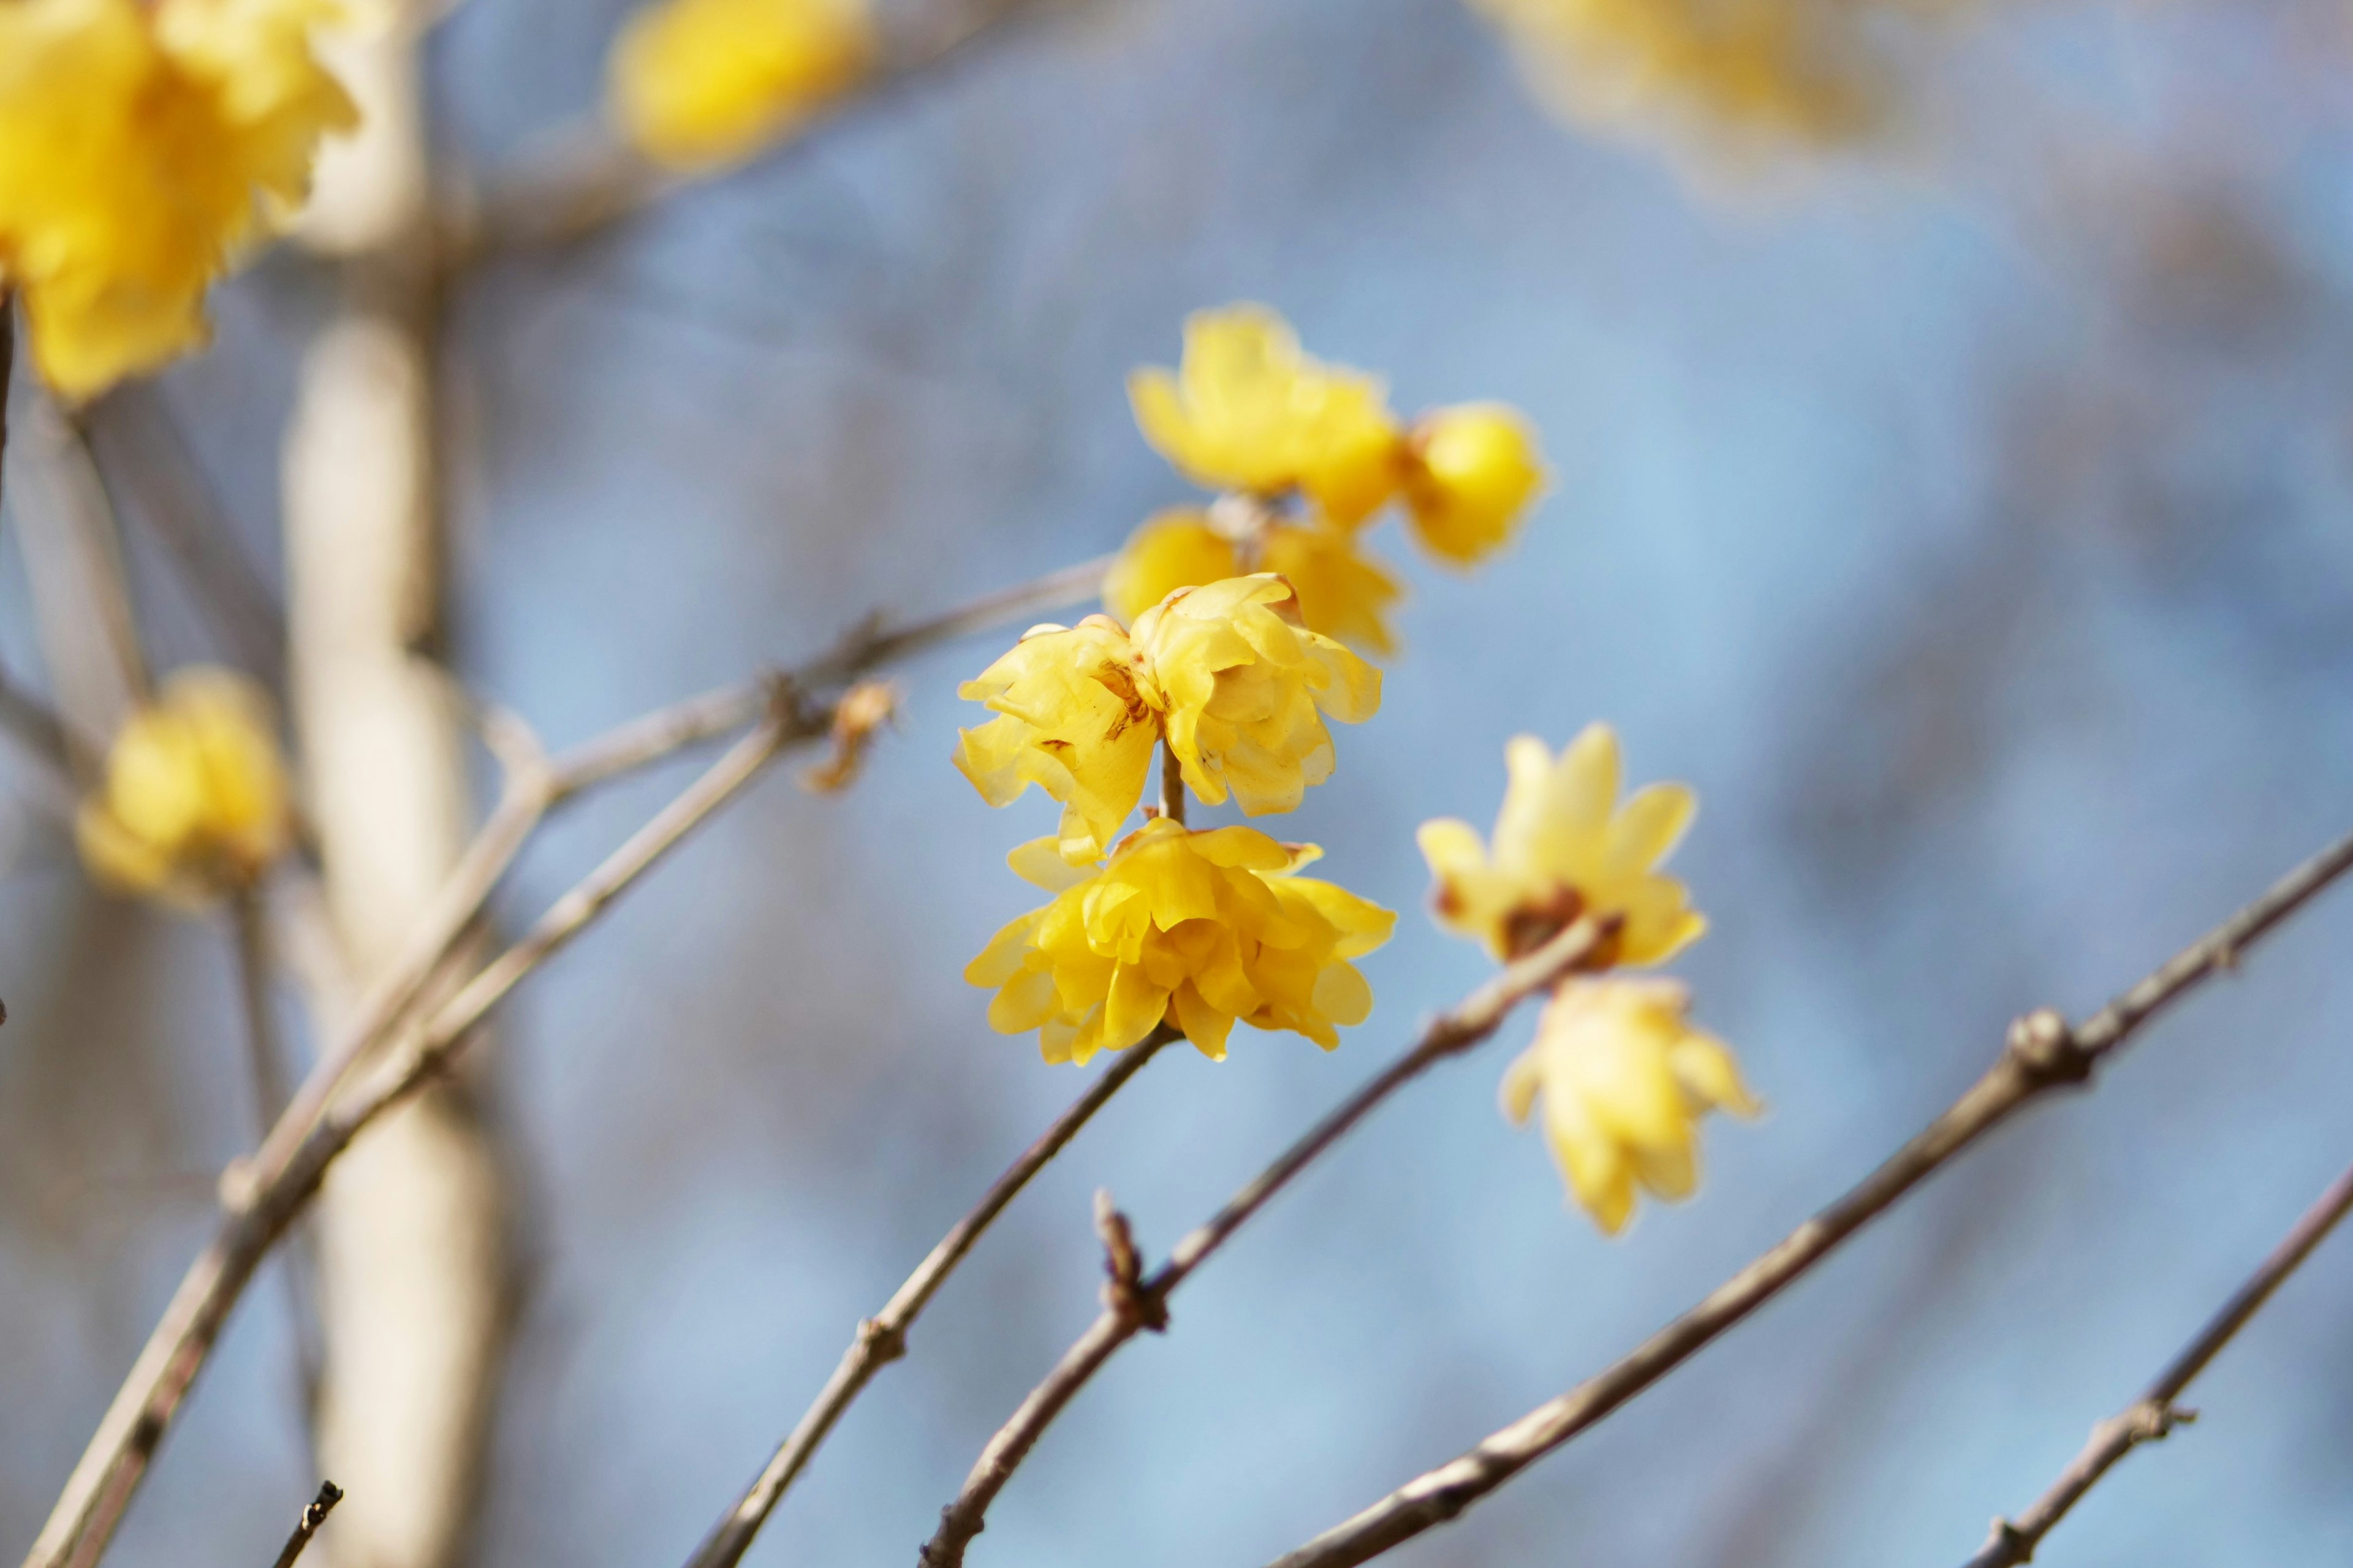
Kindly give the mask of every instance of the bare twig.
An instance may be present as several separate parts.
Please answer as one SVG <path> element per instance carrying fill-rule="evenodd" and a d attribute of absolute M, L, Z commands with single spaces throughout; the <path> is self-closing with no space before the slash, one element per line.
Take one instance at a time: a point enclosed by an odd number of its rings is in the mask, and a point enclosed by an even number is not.
<path fill-rule="evenodd" d="M 228 1316 L 262 1259 L 315 1194 L 328 1168 L 361 1131 L 440 1072 L 477 1023 L 526 974 L 547 959 L 696 826 L 757 775 L 790 735 L 823 729 L 814 716 L 783 704 L 547 912 L 527 934 L 480 973 L 386 1059 L 372 1079 L 328 1110 L 291 1150 L 273 1158 L 269 1149 L 225 1186 L 221 1228 L 185 1278 L 100 1425 L 26 1560 L 27 1568 L 88 1568 L 99 1560 Z"/>
<path fill-rule="evenodd" d="M 275 1563 L 273 1568 L 292 1568 L 330 1512 L 343 1500 L 343 1492 L 332 1480 L 322 1482 L 314 1500 L 305 1507 L 293 1531 Z"/>
<path fill-rule="evenodd" d="M 2353 866 L 2353 837 L 2348 836 L 2295 868 L 2275 885 L 2072 1031 L 2057 1014 L 2042 1009 L 2017 1021 L 1997 1062 L 1957 1101 L 1877 1170 L 1619 1363 L 1277 1561 L 1272 1568 L 1342 1568 L 1361 1563 L 1455 1517 L 1525 1468 L 1599 1422 L 1764 1303 L 1931 1173 L 2030 1100 L 2051 1089 L 2085 1082 L 2097 1063 L 2124 1044 L 2148 1018 L 2210 975 L 2234 968 L 2246 948 Z"/>
<path fill-rule="evenodd" d="M 1458 1005 L 1429 1025 L 1417 1043 L 1326 1115 L 1204 1224 L 1179 1240 L 1167 1261 L 1149 1276 L 1121 1289 L 1116 1269 L 1105 1309 L 988 1443 L 919 1558 L 923 1568 L 958 1568 L 969 1542 L 983 1530 L 987 1509 L 1046 1428 L 1099 1368 L 1137 1332 L 1165 1328 L 1168 1296 L 1282 1189 L 1391 1094 L 1441 1059 L 1461 1053 L 1491 1036 L 1517 1004 L 1588 962 L 1615 929 L 1615 922 L 1580 919 L 1503 971 Z"/>
<path fill-rule="evenodd" d="M 874 1318 L 864 1320 L 832 1375 L 759 1477 L 706 1537 L 689 1562 L 689 1568 L 733 1568 L 834 1425 L 881 1368 L 906 1354 L 906 1331 L 981 1236 L 1032 1178 L 1155 1054 L 1182 1035 L 1164 1026 L 1120 1058 L 997 1178 L 969 1212 L 946 1234 Z"/>
<path fill-rule="evenodd" d="M 2292 1230 L 2134 1404 L 2095 1427 L 2090 1440 L 2052 1486 L 2016 1520 L 1996 1520 L 1989 1540 L 1966 1568 L 2015 1568 L 2029 1562 L 2045 1536 L 2113 1466 L 2141 1443 L 2163 1439 L 2174 1426 L 2195 1420 L 2195 1412 L 2179 1408 L 2176 1402 L 2193 1381 L 2353 1206 L 2353 1168 L 2348 1168 L 2299 1219 Z"/>
<path fill-rule="evenodd" d="M 1162 748 L 1162 770 L 1159 809 L 1162 816 L 1181 826 L 1187 824 L 1187 797 L 1180 757 L 1165 742 Z"/>

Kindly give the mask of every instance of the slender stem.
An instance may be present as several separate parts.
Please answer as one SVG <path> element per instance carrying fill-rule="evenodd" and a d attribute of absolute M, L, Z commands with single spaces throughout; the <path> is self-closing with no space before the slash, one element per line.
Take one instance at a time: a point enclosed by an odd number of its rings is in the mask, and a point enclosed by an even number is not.
<path fill-rule="evenodd" d="M 1047 1427 L 1103 1363 L 1137 1332 L 1164 1326 L 1168 1296 L 1305 1167 L 1325 1152 L 1388 1096 L 1443 1058 L 1464 1052 L 1492 1035 L 1518 1003 L 1588 962 L 1610 931 L 1609 923 L 1578 920 L 1523 959 L 1514 962 L 1451 1011 L 1431 1023 L 1414 1045 L 1325 1116 L 1202 1225 L 1180 1240 L 1166 1263 L 1131 1289 L 1113 1292 L 1102 1313 L 990 1440 L 920 1557 L 922 1568 L 957 1568 L 971 1540 L 984 1529 L 987 1510 Z"/>
<path fill-rule="evenodd" d="M 344 1492 L 332 1481 L 323 1481 L 313 1501 L 305 1507 L 293 1531 L 275 1563 L 273 1568 L 292 1568 L 330 1512 L 343 1499 Z"/>
<path fill-rule="evenodd" d="M 996 1180 L 969 1212 L 946 1234 L 874 1318 L 862 1321 L 834 1373 L 761 1474 L 698 1547 L 687 1568 L 733 1568 L 838 1420 L 881 1368 L 906 1354 L 906 1331 L 986 1230 L 1031 1179 L 1152 1057 L 1182 1035 L 1165 1026 L 1125 1053 Z"/>
<path fill-rule="evenodd" d="M 2353 1168 L 2348 1168 L 2330 1185 L 2264 1260 L 2133 1405 L 2095 1426 L 2089 1442 L 2046 1492 L 2015 1520 L 1997 1520 L 1988 1542 L 1965 1568 L 2013 1568 L 2029 1562 L 2045 1536 L 2112 1467 L 2140 1444 L 2163 1439 L 2174 1426 L 2194 1419 L 2194 1413 L 2178 1408 L 2176 1402 L 2191 1383 L 2353 1207 Z"/>
<path fill-rule="evenodd" d="M 16 343 L 16 301 L 13 289 L 0 288 L 0 468 L 4 468 L 8 436 L 8 401 L 13 381 Z M 0 489 L 0 499 L 5 499 L 5 491 Z"/>
<path fill-rule="evenodd" d="M 2117 1048 L 2147 1019 L 2209 976 L 2233 969 L 2247 947 L 2353 866 L 2353 836 L 2323 850 L 2072 1031 L 2055 1013 L 2040 1010 L 2013 1025 L 2005 1048 L 1991 1068 L 1952 1106 L 1879 1168 L 1619 1363 L 1277 1561 L 1272 1568 L 1343 1568 L 1361 1563 L 1455 1517 L 1538 1458 L 1606 1417 L 1767 1300 L 1930 1173 L 2029 1101 L 2052 1088 L 2085 1082 L 2097 1062 Z"/>
<path fill-rule="evenodd" d="M 1162 767 L 1160 809 L 1163 816 L 1181 826 L 1187 824 L 1187 796 L 1180 759 L 1165 739 L 1162 744 Z"/>

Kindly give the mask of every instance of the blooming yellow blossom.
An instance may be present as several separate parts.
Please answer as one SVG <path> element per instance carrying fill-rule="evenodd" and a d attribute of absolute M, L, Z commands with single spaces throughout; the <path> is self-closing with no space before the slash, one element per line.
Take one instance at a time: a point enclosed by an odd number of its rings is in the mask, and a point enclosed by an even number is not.
<path fill-rule="evenodd" d="M 1145 693 L 1148 683 L 1126 632 L 1107 617 L 1093 615 L 1070 629 L 1050 625 L 1031 629 L 1014 648 L 958 690 L 964 700 L 984 702 L 1000 717 L 962 732 L 955 763 L 991 805 L 1007 805 L 1034 782 L 1065 807 L 1060 838 L 1061 852 L 1073 865 L 1099 860 L 1142 795 L 1159 734 L 1158 713 Z"/>
<path fill-rule="evenodd" d="M 0 5 L 0 279 L 22 292 L 36 363 L 49 384 L 69 397 L 90 397 L 123 375 L 149 370 L 204 342 L 203 292 L 239 251 L 302 201 L 321 138 L 356 122 L 350 99 L 311 53 L 312 28 L 341 15 L 335 0 L 11 0 Z"/>
<path fill-rule="evenodd" d="M 1692 1193 L 1698 1180 L 1697 1122 L 1711 1109 L 1752 1118 L 1761 1110 L 1744 1085 L 1735 1058 L 1720 1040 L 1687 1024 L 1688 990 L 1672 981 L 1649 978 L 1571 982 L 1562 984 L 1542 1015 L 1534 1044 L 1507 1069 L 1501 1087 L 1502 1108 L 1514 1123 L 1525 1123 L 1540 1097 L 1546 1136 L 1570 1193 L 1607 1234 L 1620 1232 L 1632 1213 L 1637 1184 L 1662 1199 L 1678 1200 Z"/>
<path fill-rule="evenodd" d="M 1456 565 L 1471 565 L 1504 544 L 1545 483 L 1545 473 L 1534 430 L 1518 412 L 1501 404 L 1480 404 L 1437 411 L 1418 421 L 1409 443 L 1404 485 L 1409 515 L 1417 536 L 1431 552 Z"/>
<path fill-rule="evenodd" d="M 1699 936 L 1706 927 L 1680 882 L 1655 870 L 1678 842 L 1695 811 L 1695 797 L 1684 784 L 1651 784 L 1620 804 L 1620 765 L 1615 731 L 1595 722 L 1554 758 L 1542 740 L 1517 736 L 1507 744 L 1508 784 L 1490 852 L 1469 824 L 1447 818 L 1423 824 L 1418 840 L 1436 879 L 1435 910 L 1442 925 L 1484 942 L 1499 959 L 1528 952 L 1583 913 L 1619 920 L 1618 936 L 1604 954 L 1610 962 L 1641 964 L 1661 962 Z"/>
<path fill-rule="evenodd" d="M 1365 653 L 1386 654 L 1395 649 L 1386 614 L 1403 590 L 1379 561 L 1364 550 L 1356 532 L 1315 522 L 1274 522 L 1263 526 L 1251 544 L 1255 567 L 1281 575 L 1293 585 L 1303 625 Z M 1113 615 L 1131 624 L 1176 589 L 1200 585 L 1245 574 L 1244 544 L 1223 532 L 1199 510 L 1185 509 L 1158 513 L 1139 528 L 1122 550 L 1104 583 L 1103 602 Z"/>
<path fill-rule="evenodd" d="M 116 735 L 108 753 L 102 787 L 78 813 L 77 836 L 85 863 L 97 879 L 120 889 L 186 904 L 255 879 L 286 847 L 291 832 L 287 774 L 273 736 L 268 700 L 247 679 L 221 669 L 196 668 L 180 672 L 165 684 L 154 703 L 132 715 Z"/>
<path fill-rule="evenodd" d="M 1324 716 L 1350 724 L 1370 718 L 1379 704 L 1380 673 L 1334 640 L 1303 627 L 1293 587 L 1278 575 L 1260 574 L 1176 592 L 1137 619 L 1131 637 L 1144 662 L 1153 705 L 1162 712 L 1164 735 L 1192 792 L 1213 805 L 1231 795 L 1245 813 L 1252 816 L 1295 810 L 1306 787 L 1325 782 L 1335 760 Z"/>
<path fill-rule="evenodd" d="M 1816 144 L 1852 136 L 1875 118 L 1884 67 L 1878 45 L 1892 21 L 1941 7 L 1940 0 L 1470 0 L 1507 35 L 1536 90 L 1567 118 L 1619 132 L 1657 132 L 1735 151 L 1747 144 Z"/>
<path fill-rule="evenodd" d="M 1343 525 L 1357 524 L 1388 501 L 1399 482 L 1400 429 L 1387 407 L 1385 388 L 1378 379 L 1345 367 L 1325 365 L 1303 353 L 1293 331 L 1280 316 L 1261 305 L 1240 304 L 1188 317 L 1181 367 L 1175 373 L 1150 367 L 1133 374 L 1128 385 L 1134 415 L 1146 439 L 1185 474 L 1204 486 L 1272 497 L 1295 489 L 1309 496 L 1330 520 Z"/>
<path fill-rule="evenodd" d="M 1165 1020 L 1180 1029 L 1205 1056 L 1222 1060 L 1233 1023 L 1303 1034 L 1327 1050 L 1337 1047 L 1336 1026 L 1360 1024 L 1371 1010 L 1371 990 L 1350 961 L 1386 942 L 1396 916 L 1332 884 L 1292 874 L 1320 854 L 1313 846 L 1285 846 L 1247 826 L 1195 831 L 1157 817 L 1129 837 L 1101 869 L 1086 873 L 1067 866 L 1050 839 L 1025 845 L 1009 858 L 1016 872 L 1056 895 L 1050 903 L 1005 925 L 965 971 L 968 983 L 998 990 L 987 1015 L 993 1028 L 1009 1034 L 1038 1028 L 1046 1061 L 1083 1064 L 1100 1050 L 1122 1050 L 1138 1043 Z"/>
<path fill-rule="evenodd" d="M 856 83 L 872 66 L 876 41 L 865 0 L 658 0 L 632 17 L 614 45 L 608 66 L 608 100 L 612 117 L 631 145 L 658 163 L 681 172 L 703 172 L 744 159 L 788 134 L 813 111 Z"/>

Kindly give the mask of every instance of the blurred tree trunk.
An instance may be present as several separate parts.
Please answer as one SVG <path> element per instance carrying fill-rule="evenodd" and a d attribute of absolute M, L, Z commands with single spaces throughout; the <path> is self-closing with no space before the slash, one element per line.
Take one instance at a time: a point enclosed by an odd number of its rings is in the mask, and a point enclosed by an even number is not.
<path fill-rule="evenodd" d="M 427 145 L 418 81 L 417 17 L 339 42 L 332 60 L 361 102 L 364 129 L 324 159 L 305 238 L 339 268 L 339 303 L 308 350 L 282 458 L 292 693 L 311 810 L 323 851 L 328 906 L 360 985 L 383 971 L 459 853 L 469 820 L 462 710 L 422 653 L 437 633 L 440 584 L 433 385 L 437 306 L 429 247 Z M 318 1545 L 348 1568 L 447 1568 L 463 1554 L 500 1373 L 508 1283 L 504 1176 L 470 1082 L 459 1078 L 429 1089 L 358 1142 L 328 1179 L 319 1211 L 320 1294 L 326 1363 L 317 1420 L 320 1463 L 350 1497 Z"/>

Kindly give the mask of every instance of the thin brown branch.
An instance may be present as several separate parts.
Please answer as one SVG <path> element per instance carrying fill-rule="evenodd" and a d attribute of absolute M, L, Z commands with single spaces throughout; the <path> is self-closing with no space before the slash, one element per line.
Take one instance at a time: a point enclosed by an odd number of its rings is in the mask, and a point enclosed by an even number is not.
<path fill-rule="evenodd" d="M 486 190 L 442 217 L 438 260 L 444 274 L 453 274 L 503 254 L 558 252 L 583 244 L 639 215 L 676 191 L 702 182 L 660 170 L 615 141 L 602 125 L 587 121 L 552 139 L 522 166 L 490 180 Z M 894 42 L 871 77 L 769 152 L 768 160 L 809 153 L 860 117 L 904 97 L 974 57 L 981 46 L 1010 33 L 1012 24 L 1055 8 L 1044 0 L 980 0 L 944 8 L 942 20 Z"/>
<path fill-rule="evenodd" d="M 262 1260 L 315 1194 L 328 1168 L 362 1131 L 441 1071 L 489 1010 L 686 836 L 757 775 L 790 736 L 823 731 L 818 717 L 784 703 L 549 910 L 526 935 L 482 971 L 385 1059 L 378 1072 L 321 1118 L 291 1150 L 273 1159 L 269 1149 L 226 1187 L 221 1228 L 185 1278 L 100 1425 L 26 1560 L 26 1568 L 88 1568 L 99 1560 L 232 1310 Z"/>
<path fill-rule="evenodd" d="M 2133 1405 L 2096 1426 L 2088 1443 L 2047 1491 L 2015 1520 L 1997 1520 L 1988 1542 L 1965 1568 L 2015 1568 L 2029 1562 L 2045 1536 L 2111 1468 L 2140 1444 L 2163 1439 L 2174 1426 L 2195 1420 L 2195 1414 L 2176 1404 L 2186 1389 L 2353 1207 L 2353 1168 L 2348 1168 L 2328 1187 L 2264 1260 Z"/>
<path fill-rule="evenodd" d="M 343 1500 L 343 1492 L 332 1481 L 323 1481 L 313 1501 L 305 1507 L 292 1532 L 274 1564 L 274 1568 L 292 1568 L 331 1511 Z"/>
<path fill-rule="evenodd" d="M 2049 1090 L 2086 1081 L 2096 1064 L 2123 1045 L 2144 1022 L 2202 981 L 2234 967 L 2246 948 L 2353 866 L 2353 837 L 2347 837 L 2294 869 L 2272 888 L 2072 1031 L 2057 1014 L 2042 1009 L 2016 1022 L 1995 1064 L 1945 1112 L 1878 1169 L 1618 1363 L 1491 1436 L 1458 1458 L 1418 1478 L 1356 1516 L 1278 1559 L 1271 1568 L 1348 1568 L 1456 1517 L 1525 1468 L 1604 1418 L 1763 1304 L 1928 1175 L 2026 1103 Z"/>
<path fill-rule="evenodd" d="M 1165 1265 L 1131 1287 L 1108 1291 L 1105 1310 L 993 1436 L 920 1556 L 921 1568 L 959 1568 L 970 1541 L 985 1528 L 986 1511 L 1050 1423 L 1110 1357 L 1139 1332 L 1166 1326 L 1168 1296 L 1305 1167 L 1320 1157 L 1387 1098 L 1440 1060 L 1465 1051 L 1491 1036 L 1518 1003 L 1587 963 L 1614 927 L 1585 918 L 1567 927 L 1525 957 L 1514 962 L 1458 1005 L 1430 1023 L 1414 1045 L 1325 1116 L 1202 1225 L 1180 1240 Z"/>
<path fill-rule="evenodd" d="M 1187 823 L 1187 797 L 1180 758 L 1171 746 L 1164 742 L 1162 749 L 1162 770 L 1159 809 L 1162 816 L 1180 826 Z"/>
<path fill-rule="evenodd" d="M 1124 1054 L 997 1179 L 968 1213 L 944 1236 L 874 1317 L 862 1321 L 832 1375 L 757 1479 L 699 1545 L 687 1568 L 733 1568 L 836 1423 L 880 1369 L 907 1353 L 907 1331 L 982 1235 L 1029 1181 L 1155 1054 L 1182 1036 L 1165 1026 Z"/>

